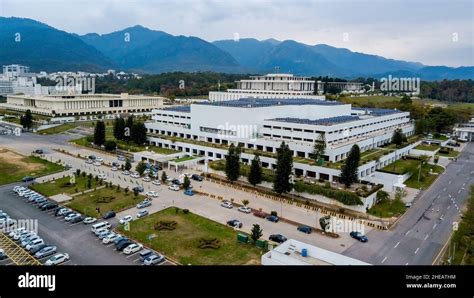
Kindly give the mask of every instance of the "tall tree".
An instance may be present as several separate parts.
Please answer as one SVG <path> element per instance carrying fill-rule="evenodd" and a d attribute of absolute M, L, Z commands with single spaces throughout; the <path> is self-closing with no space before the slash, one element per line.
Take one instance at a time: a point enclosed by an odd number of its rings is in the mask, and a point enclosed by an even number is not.
<path fill-rule="evenodd" d="M 105 125 L 103 121 L 97 121 L 96 126 L 95 124 L 94 136 L 93 140 L 95 145 L 100 146 L 104 144 L 106 139 L 106 137 L 105 133 L 106 133 L 105 129 Z"/>
<path fill-rule="evenodd" d="M 146 169 L 146 164 L 142 161 L 140 161 L 137 165 L 135 169 L 138 172 L 140 176 L 143 174 Z"/>
<path fill-rule="evenodd" d="M 185 190 L 189 188 L 191 186 L 191 182 L 188 176 L 186 175 L 185 175 L 183 183 L 183 187 Z"/>
<path fill-rule="evenodd" d="M 277 150 L 276 171 L 275 179 L 273 183 L 273 190 L 279 194 L 286 193 L 292 190 L 293 186 L 289 180 L 292 173 L 293 165 L 293 156 L 292 152 L 289 147 L 284 141 Z"/>
<path fill-rule="evenodd" d="M 358 146 L 359 145 L 353 145 L 347 158 L 344 165 L 342 166 L 340 178 L 346 187 L 348 187 L 354 183 L 357 182 L 358 178 L 358 169 L 360 158 L 360 150 Z"/>
<path fill-rule="evenodd" d="M 125 126 L 125 120 L 121 117 L 117 118 L 116 118 L 114 122 L 113 132 L 114 136 L 117 140 L 124 140 Z"/>
<path fill-rule="evenodd" d="M 263 235 L 263 231 L 258 224 L 253 224 L 253 226 L 251 230 L 251 239 L 255 242 Z"/>
<path fill-rule="evenodd" d="M 256 185 L 261 183 L 262 181 L 262 170 L 259 156 L 256 154 L 253 159 L 251 163 L 250 170 L 249 170 L 247 179 L 249 183 L 255 186 Z"/>
<path fill-rule="evenodd" d="M 404 139 L 404 135 L 401 129 L 399 128 L 395 130 L 392 136 L 392 143 L 396 145 L 397 147 L 402 145 Z"/>
<path fill-rule="evenodd" d="M 124 168 L 127 172 L 128 171 L 132 168 L 132 166 L 129 159 L 126 159 L 125 165 Z"/>
<path fill-rule="evenodd" d="M 32 115 L 30 110 L 28 109 L 23 116 L 20 117 L 20 123 L 24 129 L 30 129 L 32 126 L 33 120 Z"/>
<path fill-rule="evenodd" d="M 130 141 L 132 136 L 132 132 L 134 121 L 134 116 L 132 115 L 130 115 L 127 119 L 125 123 L 124 132 L 124 134 L 123 139 L 128 142 L 129 141 Z"/>
<path fill-rule="evenodd" d="M 237 180 L 239 178 L 240 172 L 240 148 L 235 146 L 236 145 L 232 144 L 229 147 L 227 156 L 226 157 L 225 172 L 228 180 L 232 182 Z"/>
<path fill-rule="evenodd" d="M 320 133 L 320 134 L 314 145 L 313 155 L 316 163 L 322 158 L 325 153 L 326 149 L 325 133 Z"/>
<path fill-rule="evenodd" d="M 132 141 L 138 145 L 140 145 L 144 144 L 147 140 L 147 135 L 146 137 L 147 130 L 143 122 L 135 122 L 132 127 L 131 136 Z"/>

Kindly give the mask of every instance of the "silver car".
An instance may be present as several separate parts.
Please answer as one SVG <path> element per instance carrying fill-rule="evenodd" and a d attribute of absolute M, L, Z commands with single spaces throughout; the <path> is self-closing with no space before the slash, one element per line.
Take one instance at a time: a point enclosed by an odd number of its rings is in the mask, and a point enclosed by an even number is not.
<path fill-rule="evenodd" d="M 35 253 L 34 257 L 38 259 L 46 257 L 51 255 L 55 253 L 57 249 L 56 246 L 48 246 Z"/>

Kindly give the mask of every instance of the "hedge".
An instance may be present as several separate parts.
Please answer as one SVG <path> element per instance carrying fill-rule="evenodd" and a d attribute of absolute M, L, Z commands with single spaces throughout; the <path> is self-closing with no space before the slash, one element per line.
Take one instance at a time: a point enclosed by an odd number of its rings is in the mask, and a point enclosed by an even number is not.
<path fill-rule="evenodd" d="M 331 188 L 326 188 L 322 186 L 315 184 L 311 184 L 300 181 L 296 181 L 294 185 L 295 191 L 300 192 L 305 192 L 311 194 L 322 195 L 326 197 L 334 199 L 346 205 L 362 205 L 363 203 L 361 199 L 357 194 L 350 192 L 342 190 Z"/>

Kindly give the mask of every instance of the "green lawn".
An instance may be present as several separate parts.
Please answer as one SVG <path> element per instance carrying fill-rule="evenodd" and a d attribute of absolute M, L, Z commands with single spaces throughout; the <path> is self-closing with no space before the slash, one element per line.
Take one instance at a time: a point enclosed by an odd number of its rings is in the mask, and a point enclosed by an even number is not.
<path fill-rule="evenodd" d="M 406 209 L 405 204 L 400 200 L 395 200 L 387 200 L 383 202 L 376 204 L 369 209 L 367 213 L 380 217 L 391 217 L 403 214 L 404 213 Z"/>
<path fill-rule="evenodd" d="M 415 171 L 413 175 L 406 181 L 404 182 L 408 187 L 415 188 L 419 189 L 420 187 L 424 189 L 428 188 L 444 170 L 444 168 L 440 166 L 436 165 L 428 164 L 424 164 L 422 167 L 421 171 L 420 180 L 418 181 L 419 172 Z M 431 173 L 436 173 L 439 175 L 429 174 Z"/>
<path fill-rule="evenodd" d="M 413 149 L 428 151 L 435 151 L 439 149 L 440 147 L 438 145 L 430 144 L 421 144 L 417 146 Z"/>
<path fill-rule="evenodd" d="M 71 123 L 65 123 L 67 124 L 62 124 L 58 126 L 53 127 L 39 131 L 37 131 L 37 134 L 44 135 L 57 134 L 62 133 L 69 130 L 74 128 L 77 127 L 77 124 Z"/>
<path fill-rule="evenodd" d="M 195 157 L 193 156 L 186 156 L 172 160 L 172 162 L 178 163 L 191 160 L 195 159 Z"/>
<path fill-rule="evenodd" d="M 136 221 L 131 222 L 129 231 L 125 231 L 122 227 L 118 227 L 120 231 L 131 238 L 135 239 L 154 249 L 168 256 L 177 260 L 182 264 L 203 265 L 227 265 L 260 264 L 261 250 L 250 244 L 242 244 L 237 242 L 237 236 L 238 232 L 229 227 L 192 213 L 184 214 L 181 209 L 177 215 L 175 208 L 169 208 Z M 218 239 L 220 247 L 216 249 L 211 248 L 203 249 L 198 247 L 199 239 Z M 174 230 L 155 230 L 154 227 L 159 221 L 175 221 L 177 224 Z M 155 237 L 150 239 L 149 235 L 154 235 Z"/>
<path fill-rule="evenodd" d="M 70 183 L 72 177 L 66 176 L 68 177 L 61 178 L 54 181 L 37 184 L 32 185 L 30 188 L 46 196 L 51 196 L 62 193 L 73 194 L 87 190 L 87 184 L 88 178 L 80 176 L 79 177 L 75 176 L 75 184 Z M 99 185 L 93 178 L 91 181 L 91 189 Z"/>
<path fill-rule="evenodd" d="M 145 198 L 141 195 L 135 196 L 131 189 L 126 195 L 123 189 L 118 192 L 115 185 L 111 188 L 104 188 L 77 196 L 67 204 L 67 206 L 79 212 L 88 216 L 97 217 L 96 208 L 100 208 L 102 214 L 111 210 L 118 212 L 133 207 Z"/>
<path fill-rule="evenodd" d="M 448 152 L 450 153 L 442 153 L 438 151 L 437 155 L 444 157 L 456 157 L 458 156 L 460 152 L 458 151 L 452 150 L 450 151 Z"/>
<path fill-rule="evenodd" d="M 388 165 L 381 169 L 380 168 L 381 171 L 396 174 L 405 174 L 409 172 L 414 172 L 420 164 L 420 160 L 408 159 L 399 159 L 393 163 Z"/>
<path fill-rule="evenodd" d="M 35 156 L 24 156 L 5 149 L 0 149 L 0 185 L 21 181 L 22 177 L 29 176 L 38 177 L 59 172 L 64 170 L 63 166 L 47 161 Z"/>
<path fill-rule="evenodd" d="M 212 161 L 209 163 L 209 167 L 214 170 L 218 171 L 222 171 L 225 176 L 225 160 L 215 160 L 217 161 Z M 262 168 L 262 177 L 263 181 L 269 182 L 273 182 L 274 180 L 275 175 L 274 171 L 266 168 Z M 242 163 L 240 165 L 240 176 L 247 177 L 250 170 L 250 166 Z"/>

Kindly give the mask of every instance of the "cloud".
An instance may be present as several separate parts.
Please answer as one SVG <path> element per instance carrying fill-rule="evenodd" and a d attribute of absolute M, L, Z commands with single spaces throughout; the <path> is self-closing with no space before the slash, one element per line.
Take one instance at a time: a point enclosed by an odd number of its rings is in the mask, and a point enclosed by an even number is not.
<path fill-rule="evenodd" d="M 232 39 L 235 32 L 242 38 L 249 37 L 260 39 L 276 38 L 280 40 L 291 39 L 310 44 L 324 43 L 357 51 L 374 54 L 396 59 L 406 59 L 432 65 L 444 64 L 449 66 L 472 65 L 474 60 L 473 30 L 474 16 L 474 2 L 470 0 L 435 1 L 413 0 L 388 0 L 384 1 L 370 0 L 353 1 L 347 0 L 211 0 L 104 0 L 100 1 L 92 0 L 0 0 L 0 14 L 4 16 L 13 16 L 26 17 L 38 20 L 65 31 L 83 34 L 92 32 L 107 33 L 138 24 L 177 35 L 192 35 L 211 41 L 221 39 Z M 451 39 L 453 33 L 459 33 L 459 42 L 453 43 Z"/>

